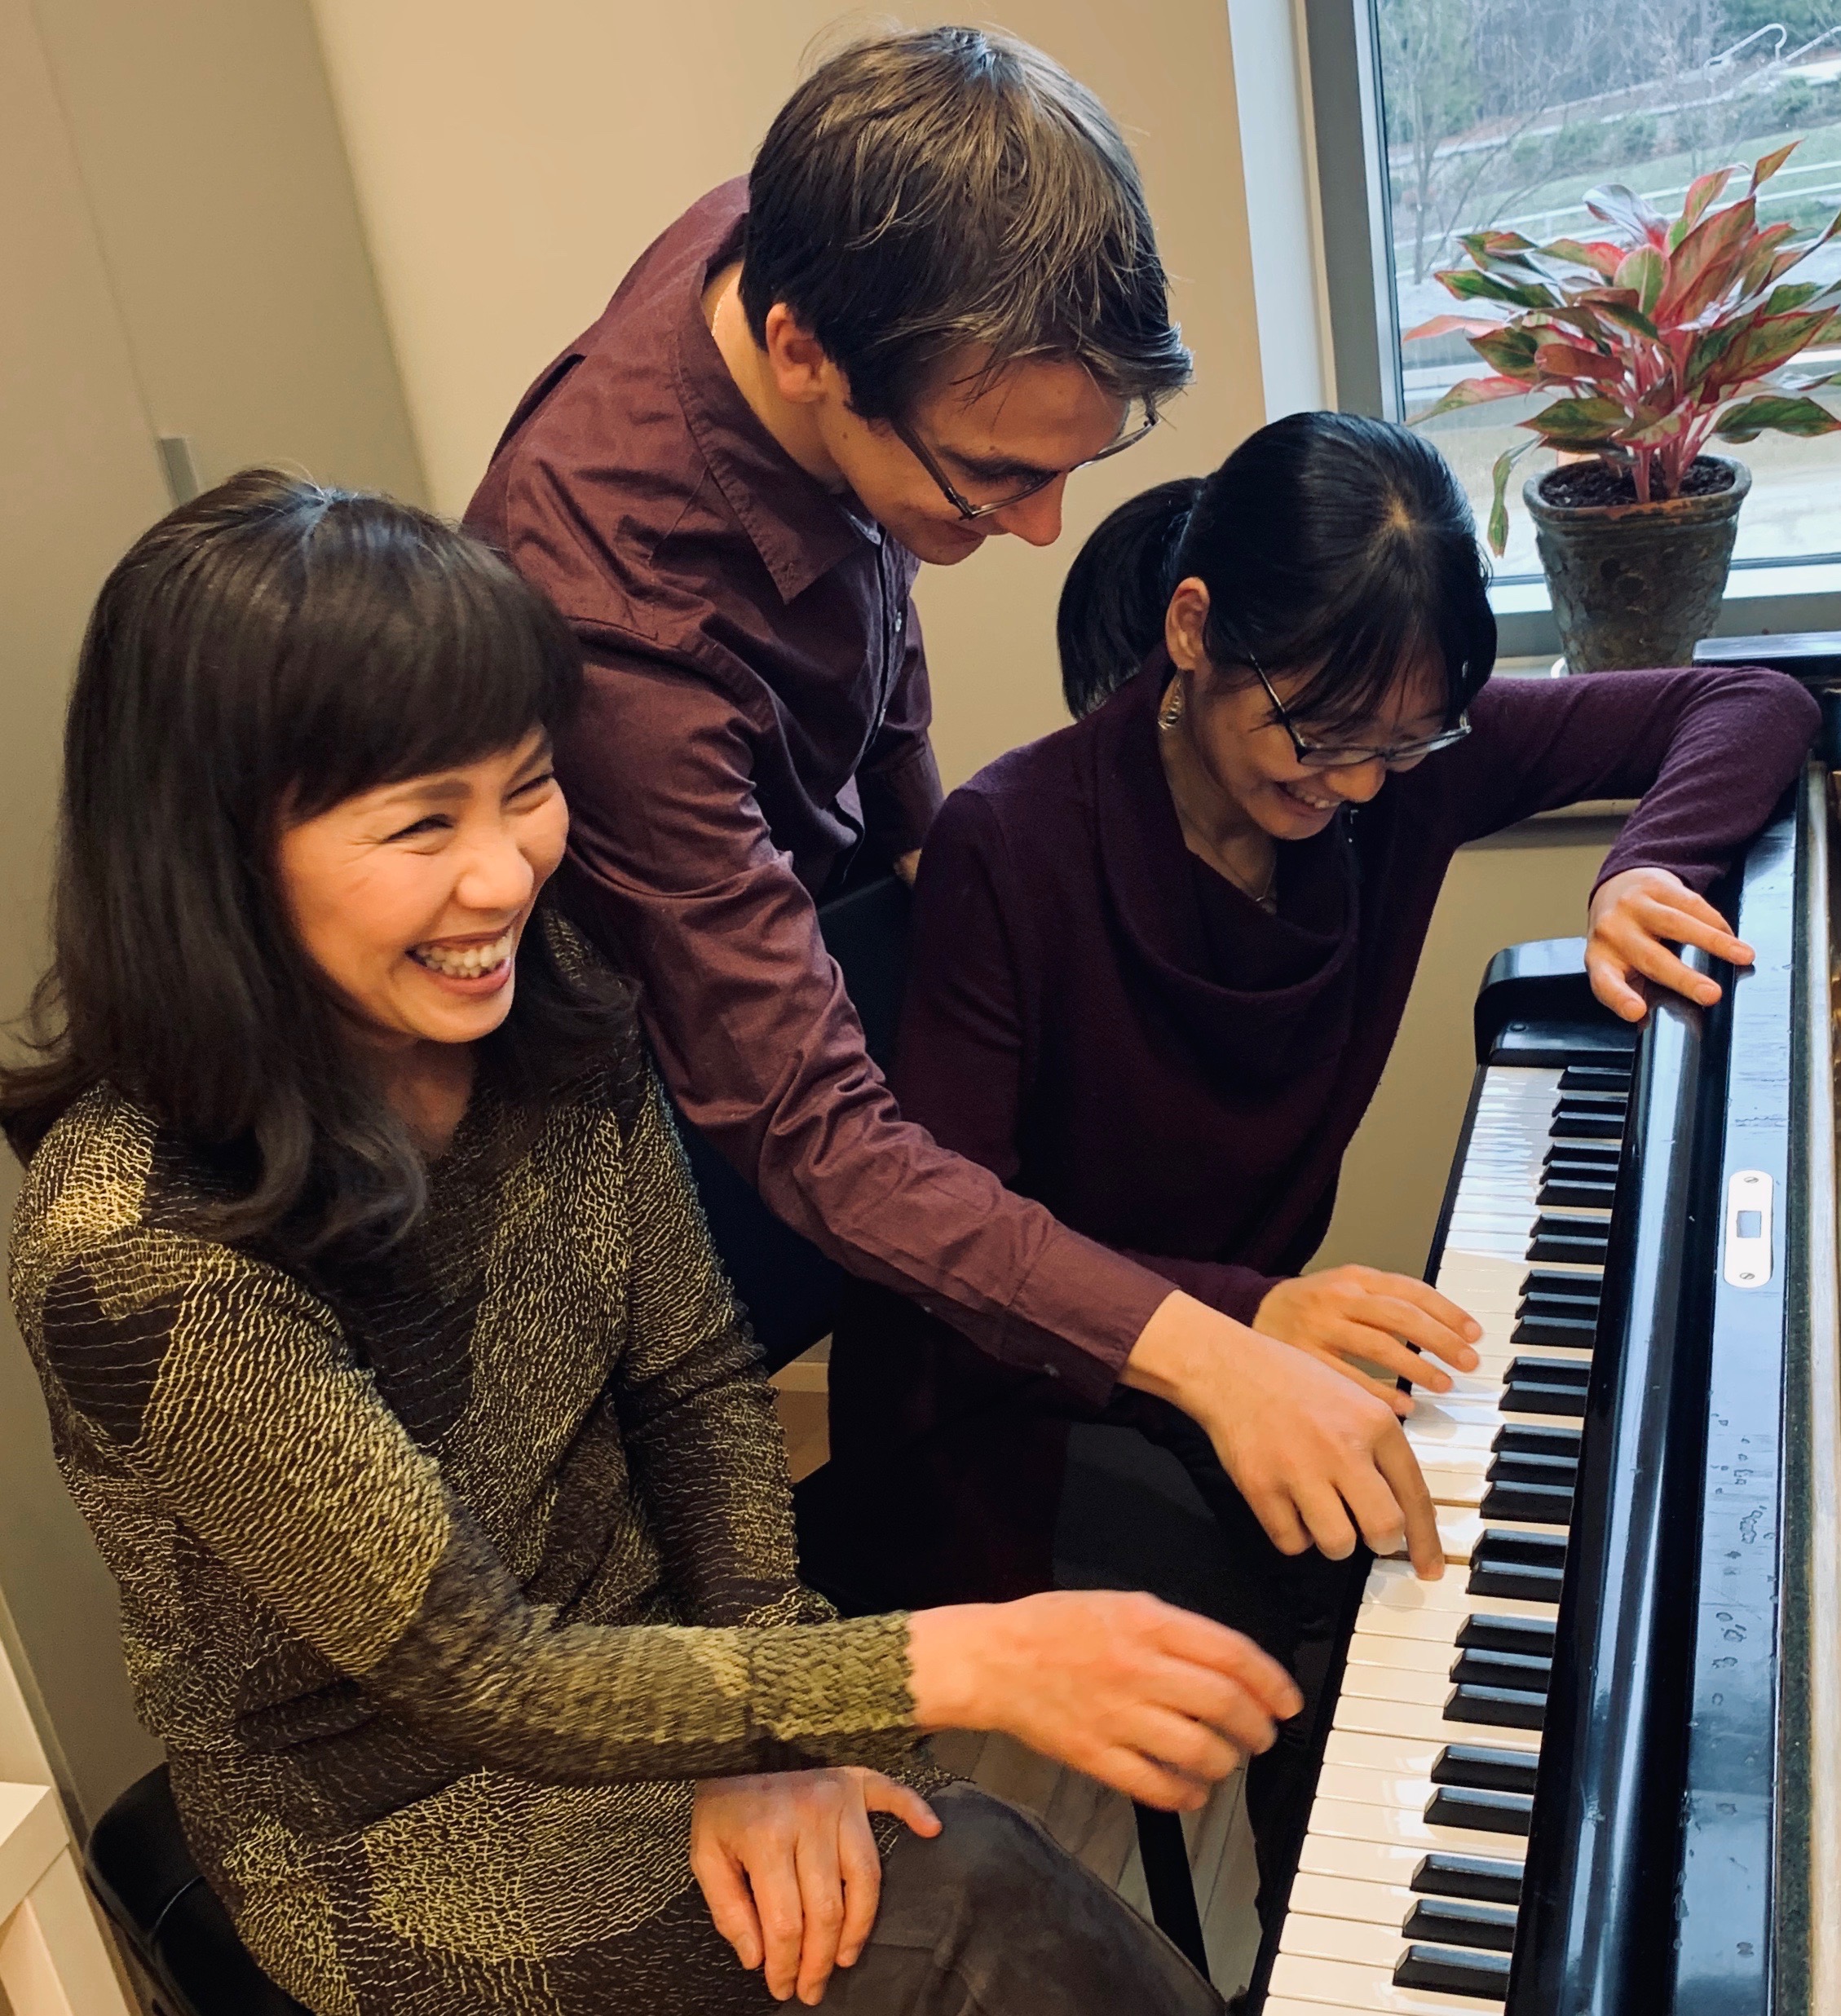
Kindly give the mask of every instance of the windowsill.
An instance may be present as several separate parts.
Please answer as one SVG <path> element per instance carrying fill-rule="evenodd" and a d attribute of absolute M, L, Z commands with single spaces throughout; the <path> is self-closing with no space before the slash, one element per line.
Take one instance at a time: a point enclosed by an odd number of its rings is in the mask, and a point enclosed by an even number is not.
<path fill-rule="evenodd" d="M 1817 562 L 1736 567 L 1729 576 L 1724 600 L 1727 604 L 1769 598 L 1814 597 L 1841 594 L 1841 562 Z M 1493 583 L 1489 591 L 1490 604 L 1499 617 L 1537 615 L 1551 612 L 1551 602 L 1545 580 Z"/>
<path fill-rule="evenodd" d="M 1841 629 L 1841 562 L 1818 562 L 1737 567 L 1731 572 L 1715 636 L 1737 637 Z M 1545 581 L 1521 581 L 1491 585 L 1489 598 L 1498 620 L 1499 663 L 1517 660 L 1550 664 L 1560 655 L 1560 643 Z"/>

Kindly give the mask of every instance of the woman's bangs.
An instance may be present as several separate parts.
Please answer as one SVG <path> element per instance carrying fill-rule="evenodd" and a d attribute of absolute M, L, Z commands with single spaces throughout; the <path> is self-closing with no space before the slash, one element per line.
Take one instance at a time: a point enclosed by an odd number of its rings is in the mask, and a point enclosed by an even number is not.
<path fill-rule="evenodd" d="M 310 565 L 280 687 L 305 730 L 291 745 L 286 790 L 298 817 L 310 817 L 364 791 L 469 764 L 520 743 L 536 728 L 554 729 L 567 713 L 580 679 L 575 644 L 561 620 L 501 563 L 457 536 L 449 552 L 418 546 L 380 554 L 371 540 L 362 567 Z"/>

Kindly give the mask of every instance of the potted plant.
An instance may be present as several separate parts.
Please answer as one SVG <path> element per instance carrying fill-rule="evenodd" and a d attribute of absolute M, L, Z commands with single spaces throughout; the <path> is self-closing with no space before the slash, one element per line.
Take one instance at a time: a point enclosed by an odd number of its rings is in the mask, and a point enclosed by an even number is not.
<path fill-rule="evenodd" d="M 1841 420 L 1807 395 L 1841 377 L 1794 363 L 1805 351 L 1841 334 L 1841 285 L 1786 281 L 1786 274 L 1841 229 L 1841 212 L 1818 233 L 1799 236 L 1789 223 L 1758 224 L 1757 192 L 1794 150 L 1795 142 L 1759 159 L 1741 200 L 1715 208 L 1737 168 L 1724 168 L 1695 179 L 1674 220 L 1620 184 L 1596 188 L 1584 200 L 1603 236 L 1538 245 L 1510 231 L 1480 231 L 1460 240 L 1469 263 L 1436 275 L 1453 297 L 1508 311 L 1493 316 L 1441 315 L 1410 333 L 1408 341 L 1461 331 L 1492 373 L 1460 382 L 1416 420 L 1496 399 L 1553 394 L 1552 402 L 1521 423 L 1530 436 L 1495 462 L 1489 543 L 1499 556 L 1507 540 L 1506 482 L 1516 461 L 1543 443 L 1568 459 L 1524 485 L 1568 667 L 1573 672 L 1686 662 L 1717 619 L 1750 472 L 1735 460 L 1705 452 L 1708 442 L 1747 443 L 1768 429 L 1807 437 L 1841 430 Z"/>

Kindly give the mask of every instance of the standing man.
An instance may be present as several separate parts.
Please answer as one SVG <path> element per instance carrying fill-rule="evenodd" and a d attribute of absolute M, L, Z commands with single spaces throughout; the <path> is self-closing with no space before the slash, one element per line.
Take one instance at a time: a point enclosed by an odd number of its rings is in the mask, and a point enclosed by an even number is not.
<path fill-rule="evenodd" d="M 920 562 L 956 565 L 999 534 L 1052 543 L 1069 474 L 1140 439 L 1190 374 L 1133 160 L 1097 100 L 1037 51 L 996 35 L 948 27 L 863 41 L 822 65 L 778 114 L 748 177 L 704 197 L 641 257 L 598 322 L 542 374 L 514 414 L 469 515 L 575 625 L 588 659 L 588 698 L 558 760 L 574 815 L 563 899 L 590 934 L 637 977 L 659 1065 L 684 1113 L 783 1220 L 852 1272 L 909 1294 L 1004 1363 L 1057 1379 L 1097 1408 L 1119 1381 L 1171 1401 L 1199 1421 L 1272 1539 L 1287 1552 L 1409 1546 L 1423 1573 L 1441 1563 L 1431 1503 L 1393 1413 L 1312 1351 L 1253 1331 L 1077 1234 L 900 1117 L 819 934 L 815 905 L 867 848 L 910 877 L 939 798 L 925 654 L 909 592 Z"/>

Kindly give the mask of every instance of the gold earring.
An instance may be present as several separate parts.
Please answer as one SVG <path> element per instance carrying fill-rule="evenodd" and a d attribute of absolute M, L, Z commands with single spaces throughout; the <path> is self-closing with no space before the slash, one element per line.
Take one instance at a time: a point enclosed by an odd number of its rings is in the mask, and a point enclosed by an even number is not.
<path fill-rule="evenodd" d="M 1179 682 L 1172 681 L 1168 693 L 1158 713 L 1158 724 L 1160 730 L 1166 731 L 1172 730 L 1177 726 L 1183 716 L 1183 693 Z"/>

